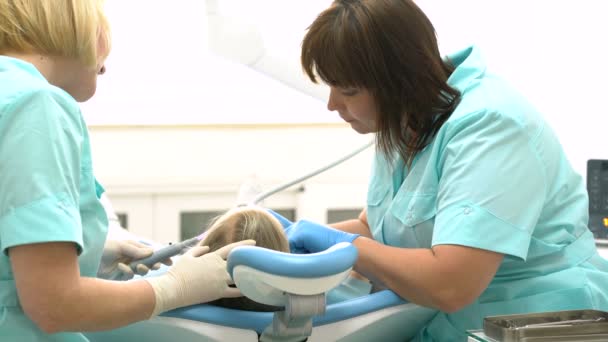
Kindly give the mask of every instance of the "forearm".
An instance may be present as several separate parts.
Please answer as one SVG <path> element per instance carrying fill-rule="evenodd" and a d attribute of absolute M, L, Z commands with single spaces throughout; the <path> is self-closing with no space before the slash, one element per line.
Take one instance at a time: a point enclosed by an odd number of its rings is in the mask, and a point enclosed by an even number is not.
<path fill-rule="evenodd" d="M 151 286 L 145 281 L 118 282 L 80 276 L 75 247 L 69 242 L 24 245 L 11 248 L 9 251 L 20 303 L 25 314 L 44 331 L 50 333 L 62 331 L 80 331 L 110 329 L 148 318 L 152 313 L 155 302 L 155 296 Z"/>
<path fill-rule="evenodd" d="M 80 277 L 78 283 L 67 291 L 62 292 L 62 297 L 56 299 L 56 311 L 53 316 L 50 330 L 63 331 L 96 331 L 116 328 L 149 318 L 153 311 L 155 300 L 154 292 L 148 282 L 141 280 L 122 282 L 110 281 L 94 278 Z"/>
<path fill-rule="evenodd" d="M 384 245 L 367 238 L 361 237 L 353 241 L 359 252 L 359 256 L 354 269 L 371 280 L 382 283 L 402 297 L 416 304 L 439 309 L 446 312 L 452 312 L 458 310 L 474 301 L 485 289 L 495 274 L 503 258 L 503 255 L 489 251 L 462 246 L 452 245 L 444 245 L 436 246 L 431 249 L 421 249 L 399 248 Z"/>
<path fill-rule="evenodd" d="M 14 247 L 9 250 L 19 298 L 24 312 L 37 326 L 47 333 L 63 331 L 87 331 L 111 329 L 149 318 L 153 314 L 179 307 L 212 301 L 219 298 L 240 296 L 240 290 L 229 287 L 230 276 L 226 270 L 226 259 L 231 250 L 235 247 L 255 244 L 254 240 L 246 240 L 226 246 L 208 254 L 209 247 L 196 246 L 181 256 L 177 263 L 164 275 L 143 280 L 124 282 L 109 281 L 93 278 L 81 277 L 75 248 L 72 243 L 62 242 L 34 244 Z"/>
<path fill-rule="evenodd" d="M 438 291 L 443 291 L 437 288 L 441 281 L 432 250 L 428 249 L 406 249 L 387 246 L 366 238 L 358 238 L 353 242 L 359 251 L 359 256 L 354 269 L 374 282 L 383 284 L 403 298 L 411 302 L 428 307 L 438 308 L 442 305 L 438 301 Z"/>

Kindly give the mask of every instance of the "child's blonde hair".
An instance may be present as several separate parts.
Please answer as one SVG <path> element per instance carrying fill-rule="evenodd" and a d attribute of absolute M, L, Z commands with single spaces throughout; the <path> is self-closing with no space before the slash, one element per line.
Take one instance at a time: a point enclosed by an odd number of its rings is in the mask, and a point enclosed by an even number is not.
<path fill-rule="evenodd" d="M 108 53 L 110 49 L 110 37 L 109 24 L 103 10 L 105 0 L 0 0 L 0 54 L 13 53 L 37 53 L 50 56 L 74 58 L 89 66 L 95 66 L 97 62 L 97 52 L 99 39 L 104 40 Z"/>
<path fill-rule="evenodd" d="M 224 246 L 234 242 L 251 239 L 256 241 L 256 246 L 275 250 L 283 252 L 289 252 L 289 245 L 282 226 L 276 218 L 262 208 L 254 206 L 248 206 L 231 209 L 216 219 L 212 224 L 203 240 L 202 245 L 208 245 L 212 252 Z"/>
<path fill-rule="evenodd" d="M 230 210 L 215 220 L 207 232 L 201 244 L 210 246 L 211 252 L 231 243 L 249 239 L 256 240 L 256 246 L 284 252 L 290 252 L 289 244 L 283 228 L 279 221 L 267 211 L 262 208 L 253 206 L 241 207 Z M 252 311 L 275 311 L 282 310 L 282 308 L 258 303 L 246 297 L 239 297 L 235 298 L 223 298 L 210 303 L 229 308 Z"/>

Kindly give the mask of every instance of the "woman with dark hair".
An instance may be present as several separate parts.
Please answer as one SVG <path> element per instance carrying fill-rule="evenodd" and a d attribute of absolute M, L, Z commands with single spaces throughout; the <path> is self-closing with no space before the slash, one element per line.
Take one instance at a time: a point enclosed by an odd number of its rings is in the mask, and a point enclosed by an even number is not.
<path fill-rule="evenodd" d="M 482 328 L 483 317 L 494 315 L 576 309 L 608 309 L 608 262 L 598 255 L 592 234 L 588 228 L 588 200 L 583 180 L 572 168 L 554 132 L 530 103 L 506 82 L 487 71 L 478 47 L 472 46 L 443 58 L 440 54 L 433 25 L 422 11 L 410 0 L 337 0 L 318 16 L 309 28 L 302 45 L 302 66 L 312 81 L 322 81 L 330 86 L 328 109 L 336 112 L 360 134 L 376 133 L 377 150 L 368 191 L 367 204 L 359 218 L 326 226 L 303 221 L 288 226 L 286 230 L 292 251 L 304 253 L 319 252 L 338 242 L 351 242 L 358 248 L 359 256 L 355 269 L 379 286 L 385 286 L 412 303 L 438 309 L 439 313 L 419 332 L 418 340 L 466 340 L 466 330 Z"/>

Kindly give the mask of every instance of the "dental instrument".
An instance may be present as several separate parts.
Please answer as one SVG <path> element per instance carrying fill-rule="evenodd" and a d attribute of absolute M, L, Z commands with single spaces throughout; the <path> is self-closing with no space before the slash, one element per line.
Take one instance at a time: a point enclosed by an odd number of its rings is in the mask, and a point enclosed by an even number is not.
<path fill-rule="evenodd" d="M 183 241 L 178 243 L 172 244 L 155 251 L 152 255 L 143 259 L 137 260 L 130 263 L 129 266 L 134 273 L 137 273 L 137 266 L 142 264 L 151 269 L 154 265 L 163 261 L 169 258 L 179 254 L 192 247 L 199 243 L 203 239 L 204 234 Z"/>
<path fill-rule="evenodd" d="M 257 196 L 249 203 L 242 203 L 238 206 L 242 206 L 250 204 L 257 204 L 272 195 L 276 193 L 286 189 L 292 186 L 317 175 L 338 165 L 353 157 L 366 149 L 374 144 L 373 140 L 355 150 L 339 159 L 325 166 L 306 174 L 291 181 L 280 185 L 274 188 L 262 193 Z"/>

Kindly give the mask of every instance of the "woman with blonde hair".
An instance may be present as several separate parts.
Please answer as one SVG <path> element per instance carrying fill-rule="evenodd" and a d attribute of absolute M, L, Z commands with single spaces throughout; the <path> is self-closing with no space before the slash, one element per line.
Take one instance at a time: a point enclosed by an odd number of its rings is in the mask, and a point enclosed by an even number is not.
<path fill-rule="evenodd" d="M 77 102 L 87 101 L 95 93 L 97 76 L 105 72 L 104 62 L 110 50 L 110 35 L 101 0 L 0 0 L 0 190 L 0 325 L 0 336 L 3 341 L 87 341 L 79 331 L 93 331 L 111 329 L 149 318 L 169 309 L 215 300 L 227 296 L 240 296 L 238 290 L 228 287 L 231 280 L 226 270 L 225 258 L 235 243 L 210 254 L 207 247 L 195 247 L 176 262 L 165 275 L 148 279 L 123 282 L 100 279 L 128 279 L 134 275 L 125 264 L 149 255 L 152 250 L 134 242 L 106 241 L 107 217 L 99 200 L 103 190 L 94 177 L 88 132 Z M 140 264 L 137 273 L 146 273 L 148 269 Z M 247 240 L 240 244 L 254 244 Z"/>

